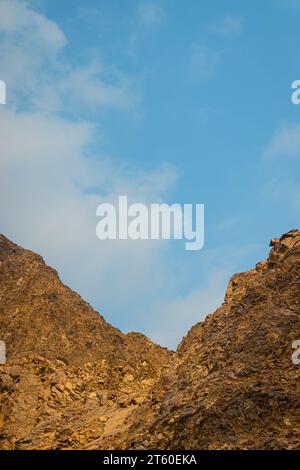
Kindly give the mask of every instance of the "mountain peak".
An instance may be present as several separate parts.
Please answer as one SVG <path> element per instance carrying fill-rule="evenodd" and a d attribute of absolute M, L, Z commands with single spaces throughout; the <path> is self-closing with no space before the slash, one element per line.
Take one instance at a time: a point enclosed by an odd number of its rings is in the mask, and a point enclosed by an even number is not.
<path fill-rule="evenodd" d="M 67 364 L 74 364 L 81 365 L 87 362 L 105 359 L 115 362 L 119 360 L 131 362 L 145 350 L 150 348 L 154 355 L 157 353 L 165 360 L 169 354 L 167 350 L 156 345 L 142 335 L 126 335 L 106 322 L 102 316 L 96 311 L 76 293 L 62 283 L 56 271 L 45 264 L 41 256 L 20 247 L 1 235 L 0 240 L 0 323 L 1 339 L 6 342 L 8 359 L 16 357 L 28 352 L 34 353 L 49 359 L 58 359 L 63 361 Z"/>
<path fill-rule="evenodd" d="M 260 262 L 250 271 L 236 274 L 230 279 L 223 304 L 203 321 L 194 325 L 182 341 L 175 354 L 156 345 L 140 333 L 123 333 L 110 325 L 73 291 L 61 283 L 57 273 L 46 265 L 41 257 L 10 242 L 4 236 L 0 236 L 0 323 L 1 339 L 7 343 L 8 363 L 0 367 L 1 427 L 0 447 L 4 449 L 230 449 L 300 449 L 300 369 L 292 359 L 294 341 L 300 340 L 300 231 L 292 230 L 270 241 L 271 249 L 267 260 Z"/>

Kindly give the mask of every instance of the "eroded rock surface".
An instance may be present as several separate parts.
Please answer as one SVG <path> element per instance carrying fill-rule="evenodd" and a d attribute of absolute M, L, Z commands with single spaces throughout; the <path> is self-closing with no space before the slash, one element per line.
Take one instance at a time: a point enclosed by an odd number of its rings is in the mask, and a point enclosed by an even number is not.
<path fill-rule="evenodd" d="M 229 282 L 223 305 L 201 323 L 196 324 L 182 341 L 175 354 L 154 344 L 144 336 L 136 333 L 125 335 L 111 326 L 75 293 L 61 283 L 55 271 L 45 265 L 42 258 L 13 244 L 4 237 L 0 237 L 0 332 L 8 347 L 8 363 L 0 368 L 1 411 L 0 416 L 0 447 L 4 449 L 53 449 L 58 448 L 119 449 L 300 449 L 300 366 L 292 363 L 292 341 L 300 339 L 300 231 L 294 230 L 272 240 L 268 259 L 257 264 L 254 270 L 234 275 Z"/>
<path fill-rule="evenodd" d="M 46 265 L 41 257 L 12 243 L 5 236 L 0 236 L 0 339 L 5 341 L 7 349 L 7 364 L 0 367 L 0 392 L 1 400 L 0 423 L 0 447 L 4 449 L 24 449 L 77 448 L 94 447 L 94 440 L 108 436 L 112 437 L 122 432 L 126 416 L 140 404 L 173 354 L 165 348 L 156 345 L 140 333 L 125 334 L 110 325 L 79 296 L 61 282 L 56 271 Z"/>

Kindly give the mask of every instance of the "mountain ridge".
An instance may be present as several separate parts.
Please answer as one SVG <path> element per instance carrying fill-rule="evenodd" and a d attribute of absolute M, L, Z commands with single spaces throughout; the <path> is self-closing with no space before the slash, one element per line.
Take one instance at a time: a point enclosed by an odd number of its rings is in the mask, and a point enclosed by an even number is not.
<path fill-rule="evenodd" d="M 62 283 L 56 270 L 46 265 L 42 257 L 29 250 L 23 249 L 0 234 L 0 330 L 2 334 L 2 340 L 6 341 L 8 358 L 17 353 L 32 352 L 50 359 L 59 359 L 65 362 L 80 365 L 94 359 L 104 359 L 115 355 L 124 356 L 124 360 L 130 360 L 135 346 L 147 349 L 160 348 L 141 333 L 133 332 L 125 334 L 105 321 L 102 315 L 97 312 L 74 291 Z M 161 348 L 162 355 L 169 355 L 167 348 Z M 2 313 L 5 306 L 5 315 Z"/>
<path fill-rule="evenodd" d="M 300 339 L 300 231 L 292 230 L 270 241 L 271 250 L 267 260 L 257 263 L 254 269 L 230 277 L 223 304 L 203 321 L 194 325 L 182 340 L 175 353 L 156 345 L 139 333 L 124 334 L 110 325 L 75 293 L 61 283 L 56 272 L 46 266 L 41 257 L 14 244 L 0 235 L 0 337 L 7 342 L 8 363 L 0 367 L 0 448 L 7 449 L 300 449 L 300 368 L 292 363 L 292 341 Z M 52 349 L 47 349 L 43 341 L 45 334 Z"/>

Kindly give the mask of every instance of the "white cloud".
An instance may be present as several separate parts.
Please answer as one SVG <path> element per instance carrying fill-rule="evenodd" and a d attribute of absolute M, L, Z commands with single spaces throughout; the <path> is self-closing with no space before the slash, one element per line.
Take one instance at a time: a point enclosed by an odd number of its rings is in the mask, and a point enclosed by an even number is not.
<path fill-rule="evenodd" d="M 0 22 L 1 44 L 0 52 L 1 78 L 6 81 L 8 90 L 8 100 L 16 102 L 21 98 L 27 102 L 31 101 L 31 97 L 35 97 L 38 89 L 40 93 L 43 86 L 44 87 L 48 80 L 53 80 L 52 74 L 48 76 L 44 69 L 47 64 L 51 65 L 53 73 L 60 52 L 66 44 L 67 40 L 63 32 L 58 25 L 32 10 L 27 3 L 16 0 L 1 0 L 0 5 Z"/>
<path fill-rule="evenodd" d="M 152 338 L 160 344 L 168 345 L 171 348 L 175 349 L 183 337 L 195 323 L 204 320 L 207 314 L 212 313 L 215 309 L 221 305 L 224 299 L 225 290 L 228 280 L 228 271 L 222 271 L 219 269 L 215 272 L 208 272 L 206 282 L 202 285 L 200 285 L 186 295 L 180 295 L 171 300 L 160 301 L 155 305 L 155 309 L 158 320 L 149 325 L 147 330 Z"/>
<path fill-rule="evenodd" d="M 241 33 L 242 29 L 243 20 L 241 16 L 227 14 L 219 21 L 213 24 L 210 28 L 210 32 L 215 35 L 225 38 L 230 38 L 236 35 Z"/>
<path fill-rule="evenodd" d="M 18 243 L 42 254 L 48 263 L 58 269 L 65 281 L 104 312 L 109 319 L 118 325 L 136 328 L 146 320 L 141 310 L 145 302 L 150 306 L 171 277 L 167 260 L 168 246 L 165 242 L 100 242 L 96 237 L 95 231 L 97 219 L 95 213 L 97 205 L 104 200 L 114 201 L 119 194 L 127 194 L 130 200 L 145 202 L 163 201 L 178 179 L 176 171 L 165 163 L 156 168 L 145 171 L 126 162 L 89 152 L 100 129 L 91 122 L 75 121 L 61 116 L 59 112 L 68 93 L 71 106 L 77 96 L 90 106 L 112 106 L 117 108 L 130 109 L 136 97 L 130 94 L 131 86 L 125 79 L 116 83 L 116 76 L 102 64 L 93 64 L 74 70 L 66 59 L 63 63 L 57 55 L 59 27 L 40 15 L 36 16 L 24 2 L 14 1 L 11 9 L 6 2 L 1 3 L 2 11 L 1 23 L 4 36 L 1 45 L 1 58 L 8 87 L 15 96 L 15 100 L 0 108 L 0 169 L 1 231 Z M 40 34 L 37 54 L 35 47 L 28 44 Z M 57 78 L 53 87 L 49 82 L 49 77 Z M 46 33 L 41 34 L 41 28 L 48 28 Z M 56 39 L 50 40 L 51 31 Z M 18 18 L 20 14 L 24 14 L 22 21 Z"/>
<path fill-rule="evenodd" d="M 6 1 L 0 3 L 2 10 L 1 25 L 4 36 L 1 46 L 0 57 L 8 87 L 16 96 L 15 101 L 8 100 L 8 105 L 0 108 L 0 168 L 1 232 L 18 243 L 42 254 L 48 263 L 60 271 L 64 281 L 92 303 L 113 323 L 127 329 L 146 329 L 147 317 L 152 326 L 147 332 L 165 344 L 175 344 L 182 332 L 215 306 L 223 293 L 221 277 L 207 275 L 210 280 L 205 286 L 200 285 L 184 295 L 170 299 L 171 293 L 179 290 L 181 278 L 174 266 L 176 259 L 169 257 L 169 242 L 149 241 L 100 242 L 96 237 L 96 208 L 99 202 L 116 200 L 118 194 L 127 194 L 130 200 L 143 202 L 166 201 L 177 180 L 176 170 L 165 164 L 147 171 L 100 153 L 91 153 L 99 127 L 92 122 L 76 121 L 63 117 L 59 112 L 66 101 L 67 93 L 70 105 L 79 99 L 88 106 L 109 106 L 130 110 L 135 106 L 137 96 L 131 93 L 133 86 L 121 73 L 114 74 L 104 63 L 92 63 L 76 69 L 60 57 L 66 40 L 59 26 L 40 15 L 34 13 L 26 3 L 13 0 L 11 10 Z M 198 53 L 198 65 L 211 66 L 209 60 L 201 58 Z M 55 86 L 50 82 L 56 77 Z M 40 39 L 35 47 L 36 37 Z M 170 296 L 166 301 L 166 291 Z"/>
<path fill-rule="evenodd" d="M 66 78 L 61 80 L 57 85 L 59 89 L 65 96 L 71 98 L 73 104 L 74 100 L 87 105 L 88 107 L 113 106 L 117 108 L 128 110 L 134 110 L 139 106 L 140 100 L 140 96 L 137 90 L 138 86 L 134 87 L 129 78 L 122 74 L 118 73 L 113 75 L 113 79 L 109 81 L 105 76 L 108 71 L 103 71 L 103 65 L 96 62 L 92 62 L 86 66 L 72 70 Z"/>
<path fill-rule="evenodd" d="M 144 201 L 161 200 L 176 181 L 176 175 L 171 167 L 163 166 L 151 172 L 137 171 L 129 167 L 120 168 L 111 159 L 87 157 L 93 133 L 93 127 L 86 123 L 73 123 L 56 117 L 30 113 L 18 113 L 12 110 L 0 108 L 0 126 L 1 158 L 0 171 L 1 177 L 0 200 L 6 202 L 1 205 L 1 231 L 19 243 L 41 253 L 51 265 L 57 268 L 67 282 L 89 300 L 99 299 L 98 305 L 107 310 L 113 309 L 128 316 L 127 322 L 133 321 L 134 310 L 146 298 L 150 301 L 167 282 L 166 244 L 162 242 L 100 242 L 95 235 L 96 220 L 95 211 L 100 201 L 115 200 L 120 193 L 128 194 L 129 199 Z M 97 193 L 84 190 L 89 187 L 97 187 Z"/>
<path fill-rule="evenodd" d="M 64 56 L 64 47 L 68 42 L 60 26 L 32 10 L 28 4 L 20 0 L 1 0 L 0 5 L 0 32 L 4 35 L 1 39 L 0 59 L 1 67 L 1 78 L 6 81 L 8 89 L 8 99 L 16 105 L 26 106 L 36 111 L 41 111 L 51 113 L 67 110 L 76 104 L 84 105 L 89 109 L 97 109 L 108 106 L 135 112 L 139 107 L 141 100 L 137 80 L 126 75 L 115 66 L 111 67 L 99 60 L 93 60 L 80 67 L 72 67 Z"/>
<path fill-rule="evenodd" d="M 201 263 L 195 259 L 195 265 L 180 263 L 180 268 L 175 270 L 176 277 L 175 282 L 175 292 L 159 299 L 154 305 L 153 314 L 148 316 L 151 320 L 147 326 L 146 333 L 157 342 L 175 348 L 178 343 L 194 324 L 205 319 L 208 314 L 213 312 L 222 305 L 226 289 L 230 278 L 235 272 L 240 271 L 241 259 L 246 259 L 250 256 L 256 259 L 261 247 L 256 244 L 238 245 L 236 243 L 233 250 L 231 244 L 227 245 L 225 244 L 213 249 L 207 249 L 201 253 Z M 183 278 L 187 275 L 185 269 L 189 270 L 193 269 L 195 284 L 185 291 L 181 288 L 181 293 L 178 294 L 177 283 L 182 275 L 181 283 Z M 245 266 L 245 270 L 251 269 L 254 266 Z"/>
<path fill-rule="evenodd" d="M 64 34 L 57 24 L 32 10 L 26 2 L 22 2 L 18 0 L 1 0 L 0 5 L 0 32 L 8 34 L 12 37 L 21 33 L 22 33 L 22 40 L 35 46 L 35 50 L 40 47 L 47 47 L 47 52 L 52 51 L 56 51 L 60 49 L 65 45 L 67 41 Z"/>

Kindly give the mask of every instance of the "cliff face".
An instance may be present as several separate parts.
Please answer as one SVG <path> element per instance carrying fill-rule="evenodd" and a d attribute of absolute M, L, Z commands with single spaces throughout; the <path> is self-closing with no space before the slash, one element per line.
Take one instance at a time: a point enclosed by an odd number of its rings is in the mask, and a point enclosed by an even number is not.
<path fill-rule="evenodd" d="M 120 445 L 136 447 L 187 449 L 290 449 L 300 448 L 300 366 L 293 365 L 291 357 L 293 352 L 292 342 L 300 338 L 300 231 L 292 231 L 270 242 L 272 247 L 268 260 L 257 264 L 255 269 L 233 276 L 229 283 L 223 305 L 204 321 L 194 326 L 180 344 L 175 366 L 164 374 L 155 386 L 154 397 L 141 407 L 132 419 L 135 423 L 140 422 L 140 429 L 135 424 Z M 145 416 L 147 417 L 148 436 L 144 438 Z"/>
<path fill-rule="evenodd" d="M 13 244 L 2 236 L 0 240 L 0 338 L 7 342 L 9 362 L 0 368 L 1 409 L 0 420 L 1 448 L 16 448 L 179 449 L 300 449 L 300 367 L 292 363 L 292 341 L 300 339 L 300 231 L 292 231 L 273 241 L 268 260 L 257 264 L 255 269 L 233 276 L 229 283 L 223 305 L 204 321 L 194 326 L 173 354 L 155 345 L 142 335 L 136 334 L 125 335 L 112 327 L 76 294 L 61 284 L 55 271 L 47 267 L 40 257 Z"/>
<path fill-rule="evenodd" d="M 56 271 L 46 266 L 41 257 L 10 242 L 4 236 L 0 236 L 0 339 L 6 343 L 8 364 L 0 367 L 0 390 L 1 400 L 0 423 L 0 448 L 77 448 L 92 442 L 94 438 L 104 435 L 104 430 L 109 433 L 119 432 L 128 413 L 140 403 L 151 385 L 155 382 L 172 355 L 169 351 L 156 345 L 140 333 L 125 334 L 110 325 L 73 291 L 61 283 Z"/>

